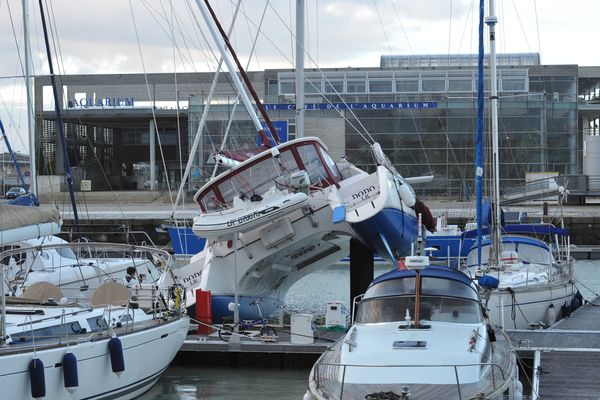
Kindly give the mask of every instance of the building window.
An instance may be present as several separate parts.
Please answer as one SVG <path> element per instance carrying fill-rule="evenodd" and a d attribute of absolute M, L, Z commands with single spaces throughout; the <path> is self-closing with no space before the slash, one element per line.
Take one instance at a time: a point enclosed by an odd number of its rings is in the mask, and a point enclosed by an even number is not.
<path fill-rule="evenodd" d="M 448 91 L 451 92 L 472 92 L 473 87 L 471 78 L 467 80 L 463 79 L 453 79 L 449 81 L 449 87 Z"/>
<path fill-rule="evenodd" d="M 525 91 L 526 89 L 526 80 L 522 78 L 509 78 L 503 77 L 502 80 L 502 90 L 505 91 Z"/>
<path fill-rule="evenodd" d="M 422 82 L 422 91 L 425 92 L 445 92 L 446 90 L 446 80 L 444 79 L 423 79 Z"/>
<path fill-rule="evenodd" d="M 343 81 L 339 80 L 332 80 L 328 81 L 325 81 L 325 93 L 343 93 Z"/>
<path fill-rule="evenodd" d="M 281 81 L 279 85 L 279 93 L 280 95 L 291 94 L 295 93 L 295 82 L 293 81 L 289 81 L 285 80 L 287 81 Z"/>
<path fill-rule="evenodd" d="M 369 81 L 369 92 L 372 93 L 391 93 L 392 91 L 392 81 L 390 80 L 373 80 Z"/>
<path fill-rule="evenodd" d="M 366 84 L 364 80 L 348 80 L 346 83 L 346 88 L 347 86 L 346 92 L 349 93 L 365 93 L 366 91 Z"/>
<path fill-rule="evenodd" d="M 305 89 L 305 93 L 310 94 L 318 94 L 322 93 L 321 84 L 321 80 L 307 80 L 304 85 Z"/>
<path fill-rule="evenodd" d="M 416 79 L 412 80 L 396 80 L 396 92 L 403 93 L 415 93 L 419 91 L 419 81 Z"/>

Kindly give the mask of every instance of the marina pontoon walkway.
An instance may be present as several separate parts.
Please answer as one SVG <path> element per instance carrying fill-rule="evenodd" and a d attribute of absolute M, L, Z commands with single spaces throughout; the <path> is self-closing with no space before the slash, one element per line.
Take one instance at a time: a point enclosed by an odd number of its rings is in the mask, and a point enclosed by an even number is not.
<path fill-rule="evenodd" d="M 600 298 L 596 298 L 575 311 L 570 318 L 563 319 L 546 330 L 517 330 L 508 332 L 516 348 L 520 354 L 533 352 L 539 359 L 539 368 L 537 372 L 539 379 L 539 398 L 546 400 L 561 399 L 589 399 L 598 400 L 600 396 L 600 380 L 598 380 L 598 367 L 600 363 Z"/>

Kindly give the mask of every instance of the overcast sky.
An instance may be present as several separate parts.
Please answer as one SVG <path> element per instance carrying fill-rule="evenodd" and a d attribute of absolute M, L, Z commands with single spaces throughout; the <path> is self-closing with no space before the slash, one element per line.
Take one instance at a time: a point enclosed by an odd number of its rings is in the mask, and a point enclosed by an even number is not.
<path fill-rule="evenodd" d="M 53 36 L 60 55 L 55 60 L 55 70 L 67 74 L 85 74 L 214 71 L 217 57 L 212 40 L 206 41 L 208 34 L 194 0 L 126 0 L 80 1 L 52 0 L 48 17 L 57 33 Z M 478 0 L 306 0 L 306 67 L 378 67 L 381 54 L 451 54 L 476 52 Z M 543 64 L 600 65 L 598 45 L 600 5 L 599 0 L 498 0 L 496 5 L 498 18 L 498 52 L 540 52 Z M 0 0 L 0 117 L 8 131 L 11 142 L 20 152 L 26 149 L 27 124 L 25 119 L 22 59 L 23 26 L 21 0 Z M 293 39 L 295 0 L 270 0 L 249 70 L 293 67 Z M 245 65 L 266 4 L 266 0 L 244 0 L 232 36 L 232 41 Z M 30 25 L 34 70 L 36 74 L 48 72 L 42 35 L 38 2 L 30 0 Z M 211 0 L 225 27 L 229 26 L 237 0 Z"/>

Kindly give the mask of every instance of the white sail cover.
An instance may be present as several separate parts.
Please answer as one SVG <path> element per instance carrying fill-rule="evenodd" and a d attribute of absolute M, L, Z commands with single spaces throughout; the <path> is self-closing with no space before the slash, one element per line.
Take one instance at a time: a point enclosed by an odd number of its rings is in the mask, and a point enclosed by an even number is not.
<path fill-rule="evenodd" d="M 60 233 L 61 225 L 61 221 L 59 213 L 57 209 L 49 208 L 42 208 L 30 206 L 21 206 L 0 204 L 0 245 L 4 245 L 18 241 L 56 234 Z"/>

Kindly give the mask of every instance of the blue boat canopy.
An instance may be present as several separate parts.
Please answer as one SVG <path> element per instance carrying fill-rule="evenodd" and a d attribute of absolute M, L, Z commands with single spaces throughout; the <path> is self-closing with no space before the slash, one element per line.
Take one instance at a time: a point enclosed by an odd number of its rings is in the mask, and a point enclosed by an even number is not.
<path fill-rule="evenodd" d="M 421 277 L 430 277 L 454 280 L 470 286 L 472 281 L 467 275 L 457 270 L 444 267 L 434 266 L 430 266 L 420 271 Z M 369 287 L 371 287 L 383 281 L 408 278 L 417 276 L 415 270 L 405 270 L 395 269 L 391 271 L 381 275 L 373 280 Z"/>
<path fill-rule="evenodd" d="M 421 294 L 427 296 L 446 296 L 464 298 L 472 300 L 477 300 L 478 296 L 476 287 L 470 278 L 463 273 L 457 270 L 444 267 L 434 266 L 430 266 L 420 271 L 421 281 Z M 415 282 L 416 272 L 413 270 L 405 270 L 395 269 L 376 278 L 371 284 L 364 295 L 363 299 L 381 298 L 383 297 L 413 295 L 415 294 Z"/>
<path fill-rule="evenodd" d="M 549 251 L 549 247 L 548 244 L 541 240 L 535 238 L 520 236 L 503 236 L 502 241 L 503 245 L 508 244 L 521 244 L 528 245 L 541 248 L 545 250 Z M 482 247 L 491 245 L 490 239 L 486 239 L 481 242 Z M 475 244 L 471 247 L 470 251 L 474 250 L 478 246 Z"/>

